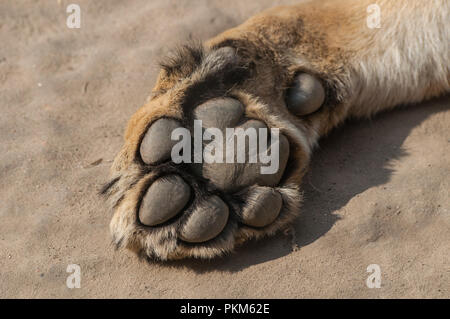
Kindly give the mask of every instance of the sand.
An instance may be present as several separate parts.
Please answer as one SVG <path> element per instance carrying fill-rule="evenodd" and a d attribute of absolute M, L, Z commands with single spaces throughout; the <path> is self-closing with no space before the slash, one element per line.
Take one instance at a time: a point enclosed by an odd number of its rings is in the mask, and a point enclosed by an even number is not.
<path fill-rule="evenodd" d="M 203 40 L 239 23 L 264 8 L 293 1 L 188 0 L 116 1 L 76 1 L 81 7 L 81 29 L 68 29 L 65 24 L 68 1 L 24 1 L 0 1 L 0 137 L 0 297 L 5 298 L 76 298 L 131 297 L 154 298 L 263 298 L 345 297 L 358 298 L 450 297 L 450 204 L 449 200 L 450 98 L 446 97 L 379 115 L 370 121 L 353 122 L 335 131 L 321 143 L 313 158 L 310 172 L 304 180 L 305 200 L 301 216 L 294 224 L 296 239 L 282 234 L 270 239 L 250 243 L 230 256 L 209 262 L 192 261 L 152 264 L 141 262 L 129 251 L 115 251 L 110 242 L 108 226 L 111 216 L 96 192 L 107 178 L 110 163 L 121 146 L 126 121 L 145 100 L 157 76 L 157 61 L 174 45 L 190 38 Z M 81 268 L 81 289 L 69 289 L 66 285 L 68 264 L 78 264 Z M 366 287 L 367 266 L 376 263 L 381 267 L 381 289 Z M 300 249 L 292 251 L 293 243 Z"/>

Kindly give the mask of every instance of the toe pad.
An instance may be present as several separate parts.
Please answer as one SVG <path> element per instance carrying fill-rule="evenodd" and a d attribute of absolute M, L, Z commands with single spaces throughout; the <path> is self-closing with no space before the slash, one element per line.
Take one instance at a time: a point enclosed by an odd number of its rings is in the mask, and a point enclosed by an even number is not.
<path fill-rule="evenodd" d="M 148 189 L 141 203 L 139 211 L 139 218 L 142 224 L 149 226 L 155 226 L 165 222 L 178 214 L 187 204 L 190 198 L 191 192 L 190 187 L 186 184 L 182 178 L 177 175 L 169 175 L 155 181 Z"/>
<path fill-rule="evenodd" d="M 303 73 L 296 76 L 292 87 L 287 90 L 286 97 L 286 104 L 290 111 L 298 116 L 310 114 L 318 110 L 322 105 L 325 99 L 325 92 L 323 86 L 317 78 L 307 73 Z"/>
<path fill-rule="evenodd" d="M 213 195 L 199 205 L 188 219 L 181 231 L 180 236 L 181 239 L 187 242 L 194 243 L 204 242 L 214 238 L 223 230 L 227 222 L 229 214 L 228 206 L 217 196 Z"/>
<path fill-rule="evenodd" d="M 202 120 L 202 124 L 204 128 L 218 128 L 223 131 L 228 127 L 233 127 L 237 125 L 241 119 L 244 113 L 244 109 L 242 104 L 238 100 L 231 98 L 215 98 L 204 103 L 197 107 L 194 111 L 194 115 L 197 120 Z"/>
<path fill-rule="evenodd" d="M 178 142 L 171 139 L 171 135 L 174 129 L 182 127 L 177 121 L 172 119 L 162 118 L 153 123 L 148 130 L 143 139 L 140 146 L 140 154 L 143 161 L 147 164 L 155 164 L 169 159 L 171 155 L 172 147 Z"/>
<path fill-rule="evenodd" d="M 249 195 L 246 206 L 243 209 L 241 213 L 241 219 L 244 224 L 255 227 L 263 227 L 268 225 L 275 221 L 279 214 L 282 206 L 282 198 L 279 192 L 276 191 L 269 187 L 258 187 L 252 191 Z"/>

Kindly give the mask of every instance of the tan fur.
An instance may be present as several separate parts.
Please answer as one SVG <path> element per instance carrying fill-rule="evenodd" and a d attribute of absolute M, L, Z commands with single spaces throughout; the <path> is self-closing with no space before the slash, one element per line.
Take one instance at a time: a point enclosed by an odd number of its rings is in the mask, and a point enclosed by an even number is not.
<path fill-rule="evenodd" d="M 223 239 L 228 241 L 221 247 L 195 247 L 191 248 L 170 246 L 160 247 L 155 239 L 148 239 L 145 228 L 136 222 L 136 204 L 139 194 L 144 191 L 146 180 L 152 176 L 138 177 L 139 170 L 134 161 L 141 139 L 151 123 L 164 116 L 182 119 L 184 114 L 179 104 L 186 89 L 193 83 L 202 79 L 216 65 L 210 61 L 186 77 L 181 74 L 191 70 L 182 70 L 180 74 L 168 74 L 162 70 L 153 92 L 153 97 L 130 119 L 125 136 L 125 145 L 115 160 L 112 170 L 112 177 L 122 176 L 120 182 L 109 191 L 115 212 L 111 225 L 113 236 L 135 251 L 149 254 L 150 247 L 159 247 L 157 253 L 162 260 L 190 256 L 206 258 L 216 256 L 233 248 L 235 241 L 240 242 L 248 238 L 271 234 L 291 221 L 297 213 L 293 214 L 301 200 L 300 196 L 295 200 L 288 196 L 289 192 L 298 188 L 308 165 L 311 153 L 319 138 L 350 117 L 366 117 L 401 104 L 418 102 L 450 91 L 450 29 L 448 23 L 450 12 L 450 2 L 446 0 L 425 1 L 421 0 L 382 0 L 375 2 L 381 7 L 381 29 L 371 29 L 366 26 L 367 7 L 374 2 L 370 0 L 341 0 L 337 1 L 316 1 L 271 9 L 257 15 L 240 26 L 229 30 L 207 42 L 205 46 L 210 52 L 219 47 L 233 44 L 244 58 L 254 63 L 255 75 L 231 93 L 244 103 L 248 117 L 262 120 L 271 127 L 279 127 L 291 143 L 290 167 L 279 188 L 291 210 L 278 222 L 263 231 L 241 229 L 234 238 L 231 234 L 237 230 L 228 229 Z M 319 111 L 300 119 L 289 112 L 284 103 L 284 91 L 297 72 L 307 72 L 319 77 L 328 89 L 327 100 Z"/>

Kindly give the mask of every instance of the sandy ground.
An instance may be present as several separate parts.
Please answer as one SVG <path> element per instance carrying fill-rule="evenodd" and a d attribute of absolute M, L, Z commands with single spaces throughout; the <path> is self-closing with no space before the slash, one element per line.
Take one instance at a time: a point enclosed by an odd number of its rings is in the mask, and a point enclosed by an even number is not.
<path fill-rule="evenodd" d="M 123 131 L 128 118 L 143 103 L 155 81 L 158 60 L 174 45 L 189 38 L 205 39 L 240 22 L 261 9 L 289 1 L 194 0 L 78 1 L 81 7 L 81 29 L 68 29 L 65 24 L 68 1 L 9 1 L 0 1 L 0 135 L 0 297 L 59 297 L 68 298 L 91 297 L 142 297 L 146 298 L 179 297 L 263 297 L 278 298 L 329 297 L 374 298 L 403 297 L 450 297 L 450 204 L 449 200 L 450 98 L 443 98 L 380 115 L 371 121 L 355 122 L 335 131 L 324 141 L 314 156 L 311 170 L 304 182 L 306 197 L 302 215 L 295 223 L 297 251 L 291 251 L 291 238 L 283 235 L 247 245 L 231 256 L 210 262 L 190 261 L 163 265 L 140 262 L 128 251 L 115 252 L 110 242 L 108 227 L 111 216 L 97 195 L 98 188 L 107 178 L 110 163 L 121 145 Z M 66 288 L 67 264 L 78 264 L 81 268 L 81 289 Z M 372 263 L 381 267 L 381 289 L 366 288 L 367 268 Z"/>

